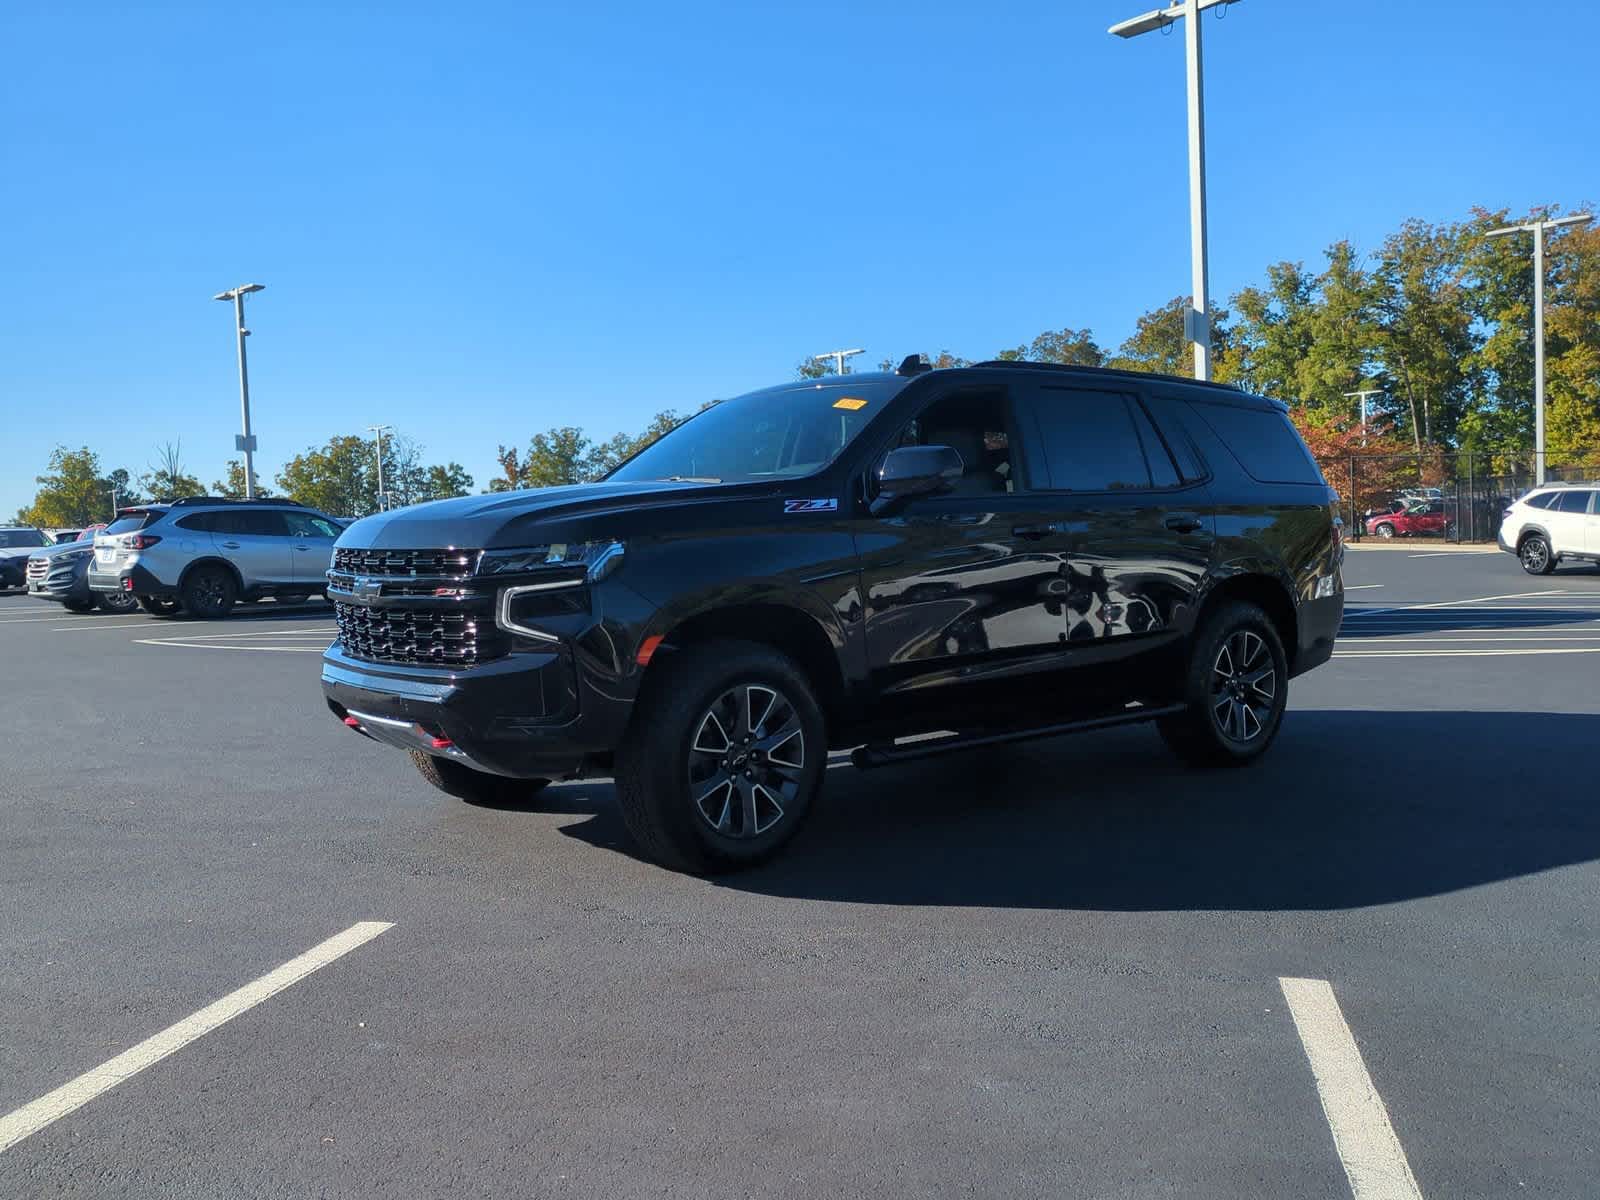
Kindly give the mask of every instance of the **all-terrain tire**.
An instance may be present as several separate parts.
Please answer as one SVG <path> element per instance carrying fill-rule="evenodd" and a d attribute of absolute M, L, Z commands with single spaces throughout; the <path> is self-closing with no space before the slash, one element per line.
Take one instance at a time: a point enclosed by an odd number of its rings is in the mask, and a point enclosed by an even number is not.
<path fill-rule="evenodd" d="M 616 788 L 624 823 L 642 853 L 668 868 L 708 874 L 751 866 L 775 854 L 803 825 L 823 781 L 827 755 L 826 724 L 811 681 L 792 659 L 769 645 L 720 639 L 672 653 L 648 678 L 615 761 Z"/>
<path fill-rule="evenodd" d="M 1278 632 L 1266 613 L 1254 604 L 1235 601 L 1222 604 L 1210 614 L 1195 637 L 1182 697 L 1187 711 L 1158 721 L 1160 732 L 1171 748 L 1189 763 L 1205 766 L 1241 766 L 1252 762 L 1265 752 L 1277 735 L 1286 705 L 1288 677 L 1287 660 Z"/>

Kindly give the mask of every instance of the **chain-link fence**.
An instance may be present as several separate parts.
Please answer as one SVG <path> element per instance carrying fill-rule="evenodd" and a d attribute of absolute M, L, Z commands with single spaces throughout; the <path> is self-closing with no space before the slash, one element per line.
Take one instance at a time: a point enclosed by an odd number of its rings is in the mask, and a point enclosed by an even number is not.
<path fill-rule="evenodd" d="M 1535 485 L 1534 453 L 1505 454 L 1424 452 L 1417 455 L 1359 455 L 1321 462 L 1324 475 L 1341 496 L 1347 537 L 1351 540 L 1402 538 L 1459 542 L 1494 542 L 1505 508 Z M 1600 481 L 1600 456 L 1591 462 L 1548 465 L 1545 474 L 1548 482 Z"/>

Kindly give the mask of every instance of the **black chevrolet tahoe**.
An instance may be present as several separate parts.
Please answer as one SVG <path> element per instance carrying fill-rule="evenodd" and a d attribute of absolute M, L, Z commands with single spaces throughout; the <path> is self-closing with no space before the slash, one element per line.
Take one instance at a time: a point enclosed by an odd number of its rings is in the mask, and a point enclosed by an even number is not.
<path fill-rule="evenodd" d="M 339 634 L 322 661 L 326 703 L 352 731 L 409 751 L 424 778 L 451 795 L 492 803 L 522 803 L 552 779 L 611 773 L 627 828 L 645 855 L 695 872 L 735 868 L 770 856 L 798 830 L 821 789 L 830 750 L 852 748 L 862 769 L 984 745 L 1153 719 L 1173 750 L 1197 765 L 1244 765 L 1267 750 L 1284 716 L 1289 679 L 1329 660 L 1344 605 L 1338 502 L 1279 403 L 1210 383 L 1100 369 L 999 362 L 936 372 L 909 358 L 898 370 L 779 385 L 712 405 L 595 483 L 459 498 L 366 517 L 338 537 L 328 578 Z"/>

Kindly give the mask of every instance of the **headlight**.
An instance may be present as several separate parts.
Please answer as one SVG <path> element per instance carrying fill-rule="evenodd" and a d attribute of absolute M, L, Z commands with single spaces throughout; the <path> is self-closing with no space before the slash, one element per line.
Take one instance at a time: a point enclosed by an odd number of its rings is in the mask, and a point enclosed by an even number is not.
<path fill-rule="evenodd" d="M 624 546 L 619 542 L 607 539 L 572 543 L 552 543 L 522 549 L 485 551 L 478 567 L 479 576 L 500 576 L 529 574 L 542 575 L 547 574 L 571 583 L 595 582 L 604 578 L 620 566 L 624 555 Z"/>
<path fill-rule="evenodd" d="M 84 559 L 92 556 L 94 552 L 91 547 L 74 551 L 69 554 L 62 556 L 75 561 Z"/>

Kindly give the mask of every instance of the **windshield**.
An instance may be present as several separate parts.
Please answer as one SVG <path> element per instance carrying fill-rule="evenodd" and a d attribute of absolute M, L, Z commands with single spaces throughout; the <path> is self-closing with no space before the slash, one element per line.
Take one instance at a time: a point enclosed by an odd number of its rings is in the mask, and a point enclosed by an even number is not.
<path fill-rule="evenodd" d="M 607 477 L 617 481 L 681 480 L 703 482 L 738 482 L 809 475 L 827 466 L 906 383 L 902 378 L 852 381 L 848 376 L 839 382 L 800 384 L 755 392 L 717 403 L 671 431 Z"/>
<path fill-rule="evenodd" d="M 8 549 L 41 547 L 50 544 L 44 535 L 38 530 L 30 530 L 14 529 L 12 530 L 0 530 L 0 549 Z"/>

